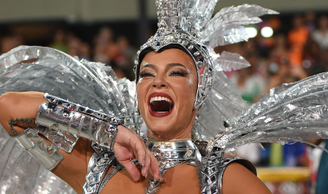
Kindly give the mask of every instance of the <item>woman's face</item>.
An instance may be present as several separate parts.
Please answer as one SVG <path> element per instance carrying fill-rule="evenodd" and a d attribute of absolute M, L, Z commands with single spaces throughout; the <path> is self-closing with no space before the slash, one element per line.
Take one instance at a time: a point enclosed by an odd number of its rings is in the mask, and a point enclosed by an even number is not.
<path fill-rule="evenodd" d="M 139 76 L 137 87 L 137 93 L 139 109 L 148 129 L 148 137 L 160 140 L 178 139 L 190 137 L 194 118 L 197 112 L 198 111 L 193 109 L 197 88 L 197 70 L 191 57 L 183 51 L 175 48 L 171 48 L 158 53 L 152 51 L 145 56 L 140 65 Z"/>

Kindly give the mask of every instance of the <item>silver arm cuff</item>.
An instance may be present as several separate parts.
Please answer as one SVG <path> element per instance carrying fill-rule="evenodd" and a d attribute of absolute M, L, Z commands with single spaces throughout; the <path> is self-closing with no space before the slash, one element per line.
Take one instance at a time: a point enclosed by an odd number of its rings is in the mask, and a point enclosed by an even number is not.
<path fill-rule="evenodd" d="M 28 128 L 22 133 L 16 136 L 16 139 L 25 150 L 35 158 L 43 165 L 44 165 L 46 169 L 51 171 L 53 169 L 58 165 L 63 158 L 63 157 L 58 151 L 56 146 L 52 144 L 48 146 L 47 146 L 45 142 L 38 134 L 34 129 Z"/>
<path fill-rule="evenodd" d="M 104 114 L 72 103 L 56 97 L 52 96 L 51 97 L 50 103 L 42 103 L 39 108 L 35 121 L 36 125 L 41 125 L 52 129 L 77 135 L 81 137 L 86 138 L 97 143 L 101 146 L 105 147 L 110 150 L 112 150 L 114 142 L 117 132 L 117 126 L 120 124 L 121 120 L 115 117 Z M 63 108 L 56 105 L 61 105 L 65 107 Z M 47 96 L 49 98 L 49 94 L 46 94 Z"/>

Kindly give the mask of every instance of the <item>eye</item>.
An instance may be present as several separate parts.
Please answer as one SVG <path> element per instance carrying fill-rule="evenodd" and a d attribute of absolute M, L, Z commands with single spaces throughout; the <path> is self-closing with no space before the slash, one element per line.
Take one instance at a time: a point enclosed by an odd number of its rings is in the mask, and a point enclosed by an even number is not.
<path fill-rule="evenodd" d="M 180 76 L 185 77 L 190 74 L 186 71 L 184 70 L 174 70 L 170 72 L 169 75 L 172 76 Z"/>
<path fill-rule="evenodd" d="M 143 71 L 141 72 L 140 72 L 139 76 L 141 77 L 139 78 L 150 77 L 154 77 L 156 76 L 152 73 L 148 71 Z"/>

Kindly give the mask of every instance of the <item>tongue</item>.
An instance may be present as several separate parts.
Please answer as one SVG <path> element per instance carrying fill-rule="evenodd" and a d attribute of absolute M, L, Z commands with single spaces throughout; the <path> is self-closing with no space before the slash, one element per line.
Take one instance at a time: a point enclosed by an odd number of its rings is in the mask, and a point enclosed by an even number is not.
<path fill-rule="evenodd" d="M 166 101 L 152 101 L 154 102 L 150 103 L 151 109 L 154 112 L 169 112 L 173 107 L 174 106 L 170 103 Z"/>

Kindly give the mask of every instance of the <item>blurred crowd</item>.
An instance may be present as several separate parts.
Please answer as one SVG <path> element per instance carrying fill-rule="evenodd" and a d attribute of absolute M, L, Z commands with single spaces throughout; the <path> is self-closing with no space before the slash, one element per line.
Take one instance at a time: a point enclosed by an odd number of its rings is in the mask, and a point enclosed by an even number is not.
<path fill-rule="evenodd" d="M 287 33 L 280 32 L 281 24 L 278 18 L 273 17 L 263 22 L 261 27 L 268 26 L 272 27 L 274 31 L 273 37 L 263 38 L 260 34 L 244 43 L 236 44 L 218 48 L 218 53 L 222 50 L 227 50 L 231 52 L 237 52 L 246 58 L 252 66 L 248 68 L 233 72 L 229 72 L 226 74 L 234 80 L 243 93 L 243 98 L 250 103 L 254 103 L 262 96 L 272 88 L 282 84 L 296 81 L 312 75 L 327 71 L 328 65 L 328 16 L 324 15 L 316 16 L 313 12 L 302 15 L 295 15 L 292 20 L 292 25 L 290 29 Z"/>
<path fill-rule="evenodd" d="M 236 71 L 226 72 L 227 76 L 233 80 L 241 90 L 243 99 L 251 104 L 255 102 L 272 88 L 282 84 L 296 81 L 318 73 L 327 71 L 328 67 L 328 15 L 318 15 L 312 12 L 307 13 L 294 15 L 291 22 L 292 26 L 287 26 L 276 16 L 265 19 L 261 24 L 255 27 L 260 31 L 263 27 L 270 26 L 274 32 L 272 37 L 264 38 L 259 32 L 256 37 L 252 38 L 247 42 L 240 43 L 216 48 L 216 52 L 220 53 L 224 50 L 229 52 L 238 53 L 251 63 L 251 67 Z M 90 42 L 83 41 L 78 35 L 71 32 L 59 29 L 54 32 L 52 41 L 48 46 L 55 48 L 67 53 L 72 56 L 77 56 L 88 60 L 100 62 L 112 67 L 118 78 L 125 77 L 131 80 L 134 80 L 133 70 L 133 62 L 135 55 L 137 46 L 132 46 L 126 36 L 114 34 L 112 29 L 108 27 L 104 27 L 99 29 Z M 306 166 L 310 164 L 307 154 L 306 147 L 302 144 L 295 144 L 291 146 L 284 146 L 264 144 L 267 149 L 264 151 L 260 151 L 257 146 L 252 145 L 245 149 L 237 150 L 237 155 L 248 157 L 251 161 L 260 165 L 279 165 L 294 166 L 301 165 Z M 0 36 L 0 53 L 4 53 L 17 46 L 24 44 L 23 38 L 17 34 Z"/>
<path fill-rule="evenodd" d="M 263 38 L 260 34 L 246 42 L 217 48 L 217 52 L 224 50 L 238 53 L 246 58 L 252 66 L 241 70 L 226 73 L 237 85 L 241 90 L 243 99 L 251 104 L 255 102 L 264 95 L 272 88 L 280 85 L 284 83 L 288 83 L 300 80 L 312 75 L 327 71 L 328 69 L 328 15 L 317 15 L 311 11 L 305 14 L 294 15 L 292 19 L 290 28 L 287 32 L 283 33 L 281 29 L 283 27 L 279 18 L 271 17 L 258 26 L 258 30 L 266 26 L 271 27 L 274 32 L 273 36 L 268 38 Z M 310 150 L 303 144 L 297 143 L 292 145 L 264 144 L 265 150 L 260 150 L 258 146 L 252 145 L 247 145 L 236 150 L 237 155 L 248 158 L 253 162 L 260 166 L 308 166 L 313 164 L 313 160 L 319 161 L 321 155 L 313 157 Z"/>
<path fill-rule="evenodd" d="M 270 18 L 262 23 L 258 28 L 269 26 L 273 29 L 274 33 L 272 37 L 264 38 L 260 35 L 258 35 L 247 42 L 218 48 L 218 53 L 222 50 L 227 50 L 231 52 L 236 52 L 243 56 L 249 61 L 252 66 L 241 70 L 226 73 L 237 85 L 241 90 L 243 99 L 251 104 L 255 102 L 272 88 L 280 85 L 284 83 L 288 83 L 300 80 L 312 75 L 327 71 L 328 69 L 328 15 L 317 15 L 311 12 L 301 15 L 295 15 L 292 19 L 290 28 L 287 33 L 282 33 L 280 29 L 282 28 L 280 19 L 274 17 Z M 265 144 L 266 150 L 259 153 L 256 157 L 252 156 L 252 160 L 259 165 L 284 166 L 307 166 L 311 163 L 307 149 L 304 144 L 283 145 Z M 236 151 L 242 155 L 248 149 L 257 150 L 256 148 L 247 147 L 241 151 Z"/>
<path fill-rule="evenodd" d="M 131 80 L 135 79 L 134 78 L 133 70 L 133 62 L 136 49 L 131 46 L 128 39 L 122 35 L 114 36 L 112 29 L 108 27 L 102 27 L 99 31 L 93 38 L 91 43 L 84 41 L 75 34 L 69 31 L 65 31 L 61 29 L 56 30 L 54 33 L 53 38 L 48 46 L 62 51 L 72 56 L 76 56 L 80 59 L 85 59 L 91 61 L 101 62 L 107 65 L 112 67 L 116 74 L 118 78 L 126 77 Z M 0 54 L 5 53 L 18 46 L 24 44 L 24 41 L 20 35 L 14 34 L 16 35 L 9 35 L 3 36 L 0 40 Z"/>

